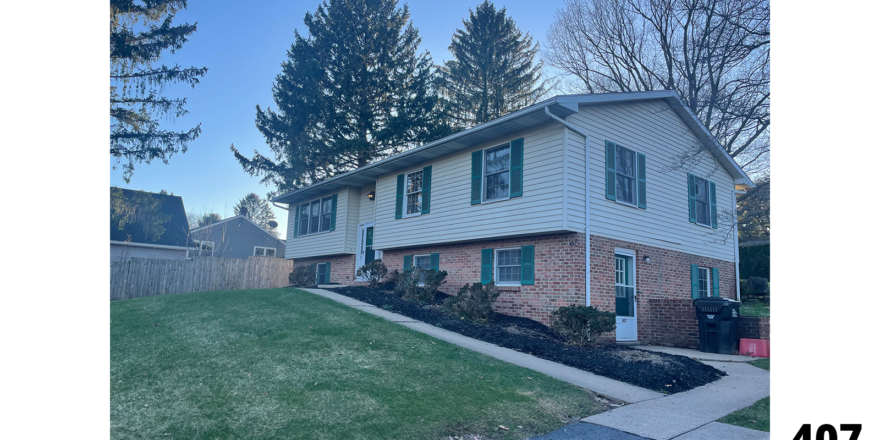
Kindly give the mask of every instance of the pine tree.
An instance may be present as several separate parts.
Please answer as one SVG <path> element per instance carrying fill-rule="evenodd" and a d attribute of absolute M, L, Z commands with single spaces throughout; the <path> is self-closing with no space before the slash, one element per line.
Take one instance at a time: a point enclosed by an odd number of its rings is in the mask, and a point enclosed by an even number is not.
<path fill-rule="evenodd" d="M 274 235 L 278 236 L 277 228 L 270 227 L 268 223 L 271 220 L 275 220 L 275 216 L 267 200 L 263 199 L 255 193 L 249 193 L 234 205 L 233 210 L 236 215 L 243 215 L 261 227 Z M 242 212 L 242 208 L 246 208 L 246 212 Z"/>
<path fill-rule="evenodd" d="M 172 25 L 172 19 L 179 10 L 186 8 L 187 0 L 110 0 L 110 76 L 111 82 L 110 105 L 111 128 L 110 141 L 110 153 L 122 167 L 124 180 L 129 183 L 136 164 L 159 159 L 165 164 L 174 153 L 186 153 L 188 143 L 196 139 L 201 133 L 200 124 L 184 132 L 161 129 L 159 119 L 186 115 L 186 98 L 169 98 L 159 94 L 166 84 L 183 83 L 194 87 L 207 72 L 207 68 L 154 65 L 168 49 L 173 54 L 187 41 L 187 37 L 196 31 L 196 24 Z"/>
<path fill-rule="evenodd" d="M 222 218 L 219 214 L 215 213 L 205 213 L 197 219 L 197 227 L 202 227 L 210 225 L 218 222 L 222 220 Z M 195 228 L 192 226 L 191 224 L 191 228 Z"/>
<path fill-rule="evenodd" d="M 111 204 L 110 215 L 111 227 L 116 227 L 120 230 L 124 230 L 128 225 L 138 224 L 147 239 L 156 242 L 165 232 L 164 224 L 171 219 L 171 215 L 165 213 L 161 210 L 165 198 L 155 197 L 151 193 L 142 191 L 130 191 L 127 196 L 119 187 L 110 187 Z"/>
<path fill-rule="evenodd" d="M 486 122 L 537 102 L 548 90 L 548 84 L 541 74 L 543 62 L 534 63 L 539 49 L 538 43 L 532 44 L 532 38 L 527 32 L 524 36 L 512 18 L 506 16 L 506 7 L 496 11 L 494 4 L 486 0 L 476 8 L 476 13 L 471 9 L 469 18 L 463 21 L 464 29 L 456 29 L 449 48 L 454 58 L 441 66 L 441 90 L 450 113 L 458 125 L 470 126 Z"/>
<path fill-rule="evenodd" d="M 304 20 L 309 32 L 308 38 L 295 31 L 295 39 L 272 89 L 277 110 L 257 108 L 256 124 L 274 154 L 274 160 L 255 151 L 252 159 L 245 158 L 233 145 L 232 150 L 246 173 L 263 177 L 263 184 L 275 185 L 278 191 L 290 190 L 337 175 L 411 148 L 449 133 L 432 86 L 433 77 L 432 62 L 429 53 L 416 54 L 421 40 L 411 22 L 407 6 L 398 9 L 396 0 L 329 0 L 320 5 L 314 14 L 307 13 Z"/>

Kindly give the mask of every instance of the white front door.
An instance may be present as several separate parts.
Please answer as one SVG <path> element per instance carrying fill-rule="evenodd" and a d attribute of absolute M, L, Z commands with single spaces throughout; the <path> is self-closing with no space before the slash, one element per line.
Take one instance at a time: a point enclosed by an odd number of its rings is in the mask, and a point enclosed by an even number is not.
<path fill-rule="evenodd" d="M 381 258 L 373 248 L 373 223 L 365 223 L 359 225 L 358 232 L 358 242 L 355 271 L 363 265 L 372 261 L 377 258 Z M 365 279 L 358 277 L 356 281 L 366 281 Z"/>
<path fill-rule="evenodd" d="M 616 315 L 616 335 L 618 341 L 637 341 L 637 319 L 635 295 L 636 289 L 635 281 L 634 256 L 617 254 L 615 257 L 615 291 Z"/>

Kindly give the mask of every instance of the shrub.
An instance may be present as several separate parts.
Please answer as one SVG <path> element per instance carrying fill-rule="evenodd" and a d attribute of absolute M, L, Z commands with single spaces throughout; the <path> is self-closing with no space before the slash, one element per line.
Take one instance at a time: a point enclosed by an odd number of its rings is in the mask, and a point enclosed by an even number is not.
<path fill-rule="evenodd" d="M 412 268 L 411 270 L 403 272 L 395 286 L 395 291 L 405 300 L 425 303 L 433 301 L 440 286 L 446 282 L 445 279 L 447 275 L 447 271 L 437 271 L 432 269 L 426 270 L 419 268 Z"/>
<path fill-rule="evenodd" d="M 749 246 L 740 246 L 739 251 L 740 261 L 739 265 L 740 271 L 740 276 L 744 279 L 754 276 L 770 279 L 770 244 Z"/>
<path fill-rule="evenodd" d="M 489 283 L 485 285 L 477 282 L 472 285 L 466 284 L 460 288 L 457 296 L 448 299 L 445 304 L 454 314 L 472 320 L 485 321 L 492 313 L 492 305 L 497 299 L 501 292 L 495 287 L 494 283 Z"/>
<path fill-rule="evenodd" d="M 315 267 L 308 265 L 304 265 L 295 268 L 289 276 L 289 281 L 292 287 L 306 287 L 315 285 L 316 279 L 316 274 Z"/>
<path fill-rule="evenodd" d="M 570 305 L 558 309 L 552 312 L 550 319 L 552 330 L 567 340 L 569 344 L 579 346 L 595 343 L 601 334 L 616 330 L 616 316 L 614 312 L 600 311 L 594 307 L 589 307 L 581 305 Z"/>
<path fill-rule="evenodd" d="M 387 267 L 383 264 L 381 259 L 376 259 L 364 265 L 357 269 L 356 274 L 357 277 L 366 279 L 370 288 L 374 288 L 378 287 L 379 282 L 385 278 L 388 272 Z"/>
<path fill-rule="evenodd" d="M 385 288 L 390 288 L 391 290 L 395 290 L 400 281 L 401 273 L 396 269 L 388 272 L 382 283 Z"/>

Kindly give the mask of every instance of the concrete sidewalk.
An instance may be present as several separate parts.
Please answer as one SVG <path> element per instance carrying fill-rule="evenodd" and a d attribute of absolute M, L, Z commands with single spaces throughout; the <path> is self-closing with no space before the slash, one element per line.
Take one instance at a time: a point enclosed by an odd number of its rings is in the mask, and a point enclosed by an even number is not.
<path fill-rule="evenodd" d="M 739 355 L 727 354 L 705 353 L 698 350 L 672 347 L 658 346 L 637 345 L 632 348 L 682 356 L 701 361 L 730 362 L 750 362 L 761 358 Z"/>
<path fill-rule="evenodd" d="M 554 362 L 538 358 L 534 356 L 458 334 L 402 315 L 385 310 L 352 298 L 322 289 L 304 288 L 303 290 L 386 319 L 414 330 L 468 349 L 520 366 L 534 370 L 547 375 L 593 391 L 601 395 L 628 403 L 634 403 L 662 397 L 661 393 L 632 385 Z"/>

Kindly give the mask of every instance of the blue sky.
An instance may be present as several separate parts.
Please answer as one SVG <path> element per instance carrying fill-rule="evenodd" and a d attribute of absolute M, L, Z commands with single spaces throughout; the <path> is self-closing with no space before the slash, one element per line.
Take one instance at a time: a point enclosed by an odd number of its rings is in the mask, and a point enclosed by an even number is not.
<path fill-rule="evenodd" d="M 168 165 L 155 161 L 150 165 L 138 165 L 130 184 L 124 183 L 121 169 L 111 170 L 111 185 L 156 192 L 163 189 L 183 197 L 187 212 L 216 212 L 225 217 L 232 215 L 232 206 L 247 193 L 254 192 L 263 197 L 271 189 L 259 183 L 259 178 L 244 173 L 229 149 L 231 143 L 248 156 L 255 150 L 271 156 L 269 150 L 254 124 L 255 106 L 274 107 L 271 92 L 272 84 L 292 42 L 294 29 L 306 36 L 303 16 L 317 8 L 319 0 L 297 1 L 252 0 L 247 2 L 224 0 L 190 0 L 187 10 L 177 14 L 176 22 L 198 22 L 198 29 L 179 52 L 163 56 L 161 63 L 210 68 L 196 88 L 170 86 L 166 88 L 167 96 L 187 96 L 189 115 L 164 122 L 166 128 L 180 130 L 202 123 L 202 134 L 185 153 L 172 156 Z M 420 49 L 429 51 L 435 63 L 451 58 L 448 48 L 453 33 L 467 16 L 469 8 L 475 8 L 482 0 L 409 1 L 412 22 L 418 29 L 423 42 Z M 505 7 L 520 28 L 542 43 L 558 9 L 563 5 L 560 1 L 540 1 L 494 2 L 497 8 Z M 273 207 L 279 223 L 286 226 L 287 211 Z M 287 229 L 283 226 L 279 230 L 285 235 Z"/>

